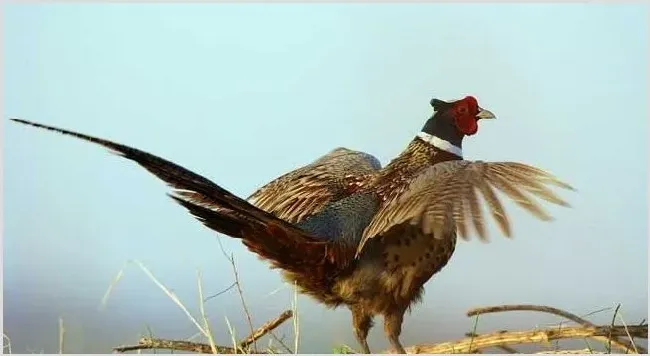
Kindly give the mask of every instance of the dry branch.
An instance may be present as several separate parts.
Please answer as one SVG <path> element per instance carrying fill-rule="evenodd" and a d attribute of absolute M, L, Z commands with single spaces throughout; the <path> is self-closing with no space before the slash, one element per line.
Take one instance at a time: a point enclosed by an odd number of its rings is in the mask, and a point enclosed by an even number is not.
<path fill-rule="evenodd" d="M 643 338 L 647 339 L 648 333 L 648 325 L 629 326 L 625 325 L 608 325 L 602 326 L 596 325 L 573 314 L 552 307 L 532 305 L 505 305 L 470 310 L 467 314 L 471 316 L 487 313 L 518 310 L 535 311 L 541 311 L 561 316 L 580 324 L 582 326 L 570 327 L 537 329 L 525 331 L 499 331 L 487 334 L 478 335 L 474 333 L 460 340 L 428 345 L 417 345 L 407 348 L 407 353 L 480 353 L 481 349 L 496 347 L 511 353 L 518 352 L 510 345 L 523 344 L 534 344 L 539 343 L 546 344 L 554 340 L 578 338 L 598 338 L 607 342 L 611 339 L 612 343 L 624 349 L 628 352 L 633 352 L 632 347 L 625 346 L 625 342 L 615 337 Z M 145 349 L 165 349 L 189 352 L 212 353 L 215 349 L 207 344 L 184 341 L 149 338 L 141 338 L 138 345 L 116 347 L 113 351 L 124 352 Z M 254 342 L 293 316 L 293 311 L 287 310 L 274 319 L 267 322 L 241 341 L 236 348 L 228 346 L 213 345 L 218 353 L 243 353 Z M 558 350 L 541 352 L 550 354 L 565 353 L 565 354 L 594 353 L 590 350 Z M 256 353 L 271 353 L 257 350 Z M 393 353 L 391 349 L 383 353 Z M 644 350 L 636 346 L 639 351 Z"/>
<path fill-rule="evenodd" d="M 138 345 L 133 345 L 116 347 L 112 350 L 116 352 L 124 352 L 148 349 L 164 349 L 189 352 L 204 353 L 212 353 L 212 349 L 211 345 L 180 340 L 171 340 L 145 337 L 140 339 Z M 241 352 L 230 347 L 215 345 L 218 353 L 233 354 Z"/>
<path fill-rule="evenodd" d="M 131 345 L 116 347 L 112 350 L 116 352 L 123 352 L 147 349 L 164 349 L 191 352 L 204 353 L 213 353 L 213 349 L 211 345 L 207 344 L 178 340 L 171 340 L 145 337 L 140 339 L 137 345 Z M 285 321 L 293 316 L 293 311 L 286 310 L 276 318 L 265 323 L 239 343 L 239 350 L 236 350 L 232 347 L 215 345 L 217 353 L 224 353 L 231 354 L 240 353 L 257 340 L 279 326 Z M 265 353 L 257 351 L 256 353 Z"/>
<path fill-rule="evenodd" d="M 497 347 L 510 344 L 545 343 L 554 340 L 573 338 L 579 338 L 610 335 L 617 336 L 624 336 L 628 333 L 633 336 L 647 338 L 648 328 L 646 324 L 643 326 L 628 326 L 627 331 L 624 326 L 569 327 L 561 329 L 552 328 L 539 330 L 508 332 L 499 332 L 474 336 L 451 342 L 447 342 L 431 345 L 418 345 L 407 348 L 407 353 L 430 353 L 434 354 L 445 353 L 475 353 L 481 349 L 492 347 Z M 190 352 L 211 353 L 211 345 L 184 341 L 145 338 L 141 338 L 138 345 L 117 347 L 115 351 L 122 352 L 146 349 L 165 349 Z M 238 353 L 242 350 L 236 350 L 231 347 L 216 345 L 218 353 Z M 548 351 L 542 353 L 585 353 L 584 350 L 571 350 L 569 351 Z M 390 349 L 383 353 L 393 353 Z M 271 322 L 267 324 L 271 327 Z"/>
<path fill-rule="evenodd" d="M 293 310 L 287 310 L 276 318 L 267 322 L 261 326 L 250 335 L 244 339 L 240 343 L 240 347 L 244 348 L 248 346 L 280 325 L 285 321 L 293 316 Z"/>
<path fill-rule="evenodd" d="M 515 331 L 499 332 L 474 336 L 451 342 L 447 342 L 431 345 L 418 345 L 407 348 L 407 353 L 472 353 L 474 350 L 503 345 L 514 344 L 547 343 L 554 340 L 573 338 L 582 338 L 598 336 L 607 336 L 611 333 L 612 336 L 626 336 L 627 332 L 625 326 L 594 326 L 592 327 L 566 327 L 561 329 L 553 328 L 525 331 Z M 628 332 L 634 337 L 640 337 L 647 338 L 648 329 L 647 324 L 643 326 L 627 326 Z M 394 353 L 390 350 L 384 353 Z"/>
<path fill-rule="evenodd" d="M 539 352 L 536 354 L 605 354 L 605 352 L 598 352 L 585 348 L 587 349 L 575 350 L 559 350 L 549 351 Z"/>
<path fill-rule="evenodd" d="M 595 327 L 596 325 L 587 320 L 580 317 L 574 314 L 554 307 L 539 305 L 532 305 L 522 304 L 520 305 L 507 305 L 484 307 L 472 309 L 467 312 L 468 317 L 484 314 L 511 311 L 534 311 L 547 313 L 559 316 L 572 321 L 584 327 Z M 635 353 L 648 354 L 647 350 L 628 341 L 619 339 L 610 335 L 606 335 L 604 336 L 594 336 L 593 338 L 608 344 L 610 343 L 616 345 L 627 353 Z"/>

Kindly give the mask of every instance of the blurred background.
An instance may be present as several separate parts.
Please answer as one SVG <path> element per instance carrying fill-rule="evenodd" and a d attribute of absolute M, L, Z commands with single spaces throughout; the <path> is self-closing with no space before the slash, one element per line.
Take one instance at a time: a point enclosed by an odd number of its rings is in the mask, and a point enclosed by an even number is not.
<path fill-rule="evenodd" d="M 576 193 L 560 192 L 574 208 L 547 207 L 556 220 L 550 223 L 539 222 L 509 202 L 505 206 L 513 221 L 514 240 L 506 240 L 490 222 L 491 243 L 461 242 L 450 264 L 427 284 L 425 299 L 405 320 L 402 336 L 405 345 L 461 338 L 475 323 L 463 314 L 470 308 L 495 304 L 532 303 L 551 305 L 582 315 L 609 307 L 588 319 L 608 324 L 617 303 L 626 322 L 637 323 L 648 316 L 647 227 L 648 5 L 402 4 L 16 4 L 3 5 L 2 26 L 3 33 L 4 271 L 4 333 L 11 339 L 13 352 L 58 352 L 58 319 L 65 321 L 67 353 L 107 353 L 115 345 L 133 343 L 151 330 L 155 336 L 182 339 L 198 332 L 185 315 L 141 270 L 126 261 L 139 259 L 198 316 L 197 269 L 202 271 L 206 296 L 222 291 L 234 282 L 231 266 L 219 248 L 218 239 L 234 257 L 254 325 L 259 325 L 292 305 L 293 289 L 238 242 L 211 232 L 164 195 L 168 188 L 145 170 L 94 145 L 9 122 L 8 117 L 19 117 L 106 138 L 154 153 L 205 176 L 240 196 L 336 147 L 343 146 L 372 153 L 385 164 L 401 152 L 430 116 L 430 98 L 453 99 L 472 94 L 499 119 L 481 123 L 479 133 L 463 143 L 466 159 L 522 161 L 548 170 L 578 188 Z M 301 352 L 328 352 L 342 342 L 356 347 L 347 309 L 328 310 L 306 297 L 299 297 Z M 250 331 L 237 292 L 233 289 L 205 302 L 217 343 L 230 344 L 226 317 L 240 337 Z M 476 331 L 525 329 L 554 322 L 560 319 L 530 312 L 483 316 Z M 371 332 L 370 347 L 377 352 L 387 347 L 380 322 Z M 101 301 L 117 272 L 125 270 L 102 309 Z M 290 322 L 276 333 L 294 339 Z"/>

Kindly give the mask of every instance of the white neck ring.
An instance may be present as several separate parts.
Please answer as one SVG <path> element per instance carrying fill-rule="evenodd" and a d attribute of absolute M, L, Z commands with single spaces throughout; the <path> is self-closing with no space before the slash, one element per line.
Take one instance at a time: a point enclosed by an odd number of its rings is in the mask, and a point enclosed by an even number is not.
<path fill-rule="evenodd" d="M 419 132 L 417 137 L 439 149 L 449 152 L 463 158 L 461 147 L 456 146 L 449 142 L 436 136 L 429 134 L 425 132 Z"/>

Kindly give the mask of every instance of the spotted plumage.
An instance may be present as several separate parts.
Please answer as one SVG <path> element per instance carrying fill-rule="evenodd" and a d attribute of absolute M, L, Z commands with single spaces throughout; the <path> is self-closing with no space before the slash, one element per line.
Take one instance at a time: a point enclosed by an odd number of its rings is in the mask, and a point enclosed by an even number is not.
<path fill-rule="evenodd" d="M 493 118 L 489 111 L 481 109 L 473 96 L 449 103 L 435 99 L 430 102 L 435 110 L 420 132 L 397 157 L 384 167 L 370 154 L 345 148 L 334 149 L 311 163 L 281 176 L 257 190 L 245 201 L 207 179 L 171 162 L 137 149 L 106 140 L 19 119 L 13 121 L 77 137 L 103 146 L 137 163 L 170 185 L 175 190 L 171 197 L 210 229 L 241 240 L 253 252 L 281 270 L 284 278 L 297 285 L 302 292 L 330 307 L 345 305 L 351 310 L 354 333 L 364 352 L 370 352 L 366 339 L 375 315 L 383 315 L 386 335 L 397 352 L 405 352 L 399 340 L 404 313 L 421 298 L 424 284 L 448 263 L 456 247 L 457 235 L 468 238 L 470 222 L 480 239 L 486 239 L 486 230 L 479 195 L 485 200 L 489 211 L 504 235 L 511 236 L 510 223 L 495 190 L 500 191 L 530 213 L 543 220 L 551 219 L 531 197 L 535 196 L 551 203 L 569 206 L 546 186 L 572 188 L 540 169 L 522 163 L 469 161 L 462 158 L 462 138 L 476 134 L 479 120 Z"/>

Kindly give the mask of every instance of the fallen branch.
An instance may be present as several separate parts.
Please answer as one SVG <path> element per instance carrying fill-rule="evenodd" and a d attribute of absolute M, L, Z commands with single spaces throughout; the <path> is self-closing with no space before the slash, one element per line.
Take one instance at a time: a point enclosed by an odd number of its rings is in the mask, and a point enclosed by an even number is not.
<path fill-rule="evenodd" d="M 241 348 L 245 348 L 274 329 L 281 325 L 285 321 L 293 316 L 293 310 L 287 310 L 276 318 L 267 322 L 261 326 L 250 335 L 243 339 L 239 344 Z"/>
<path fill-rule="evenodd" d="M 605 354 L 605 352 L 596 352 L 587 348 L 586 349 L 578 350 L 559 350 L 549 351 L 539 352 L 536 354 Z"/>
<path fill-rule="evenodd" d="M 581 338 L 599 336 L 606 336 L 610 334 L 613 336 L 626 336 L 628 332 L 632 337 L 638 337 L 647 338 L 648 329 L 647 324 L 643 326 L 628 326 L 627 329 L 623 326 L 566 327 L 561 329 L 553 328 L 525 331 L 510 331 L 493 333 L 474 336 L 451 342 L 447 342 L 431 345 L 418 345 L 407 348 L 407 353 L 471 353 L 475 350 L 490 347 L 497 347 L 501 345 L 514 344 L 548 343 L 548 341 L 571 338 Z M 390 350 L 384 353 L 394 353 Z"/>
<path fill-rule="evenodd" d="M 467 312 L 468 317 L 484 314 L 511 311 L 534 311 L 547 313 L 559 316 L 579 324 L 584 327 L 597 327 L 593 323 L 574 314 L 554 307 L 539 305 L 529 305 L 523 304 L 521 305 L 507 305 L 484 307 L 472 309 Z M 646 354 L 649 352 L 643 348 L 625 340 L 618 339 L 609 335 L 603 336 L 594 336 L 593 338 L 605 343 L 607 345 L 610 343 L 619 347 L 627 353 L 637 353 Z"/>
<path fill-rule="evenodd" d="M 635 337 L 648 339 L 648 325 L 627 326 L 611 325 L 599 326 L 570 313 L 551 307 L 532 305 L 506 305 L 502 306 L 472 309 L 468 313 L 468 317 L 486 313 L 519 310 L 546 312 L 564 317 L 582 325 L 577 327 L 570 327 L 537 329 L 525 331 L 500 331 L 479 335 L 472 333 L 460 340 L 428 345 L 417 345 L 407 348 L 407 353 L 480 353 L 481 349 L 492 347 L 500 348 L 507 352 L 516 353 L 517 350 L 507 345 L 524 344 L 547 343 L 554 340 L 577 338 L 597 338 L 607 341 L 612 339 L 612 343 L 630 352 L 634 351 L 631 346 L 626 346 L 623 341 L 615 338 L 627 336 L 631 339 Z M 293 311 L 287 310 L 274 319 L 267 322 L 241 341 L 236 348 L 228 346 L 212 345 L 185 341 L 150 338 L 141 338 L 138 345 L 115 347 L 114 351 L 123 352 L 147 349 L 164 349 L 189 352 L 212 353 L 216 350 L 217 353 L 245 353 L 251 344 L 274 329 L 293 316 Z M 558 350 L 541 352 L 549 354 L 564 353 L 568 354 L 587 353 L 594 353 L 590 350 Z M 256 351 L 256 353 L 272 353 L 270 352 Z M 646 351 L 637 346 L 638 351 Z M 392 349 L 383 353 L 393 353 Z"/>
<path fill-rule="evenodd" d="M 572 338 L 579 338 L 608 335 L 619 336 L 624 336 L 628 333 L 633 336 L 647 338 L 648 328 L 646 324 L 643 326 L 628 326 L 627 331 L 624 326 L 569 327 L 561 329 L 552 328 L 539 330 L 508 332 L 499 332 L 474 336 L 451 342 L 447 342 L 431 345 L 417 345 L 407 348 L 407 353 L 430 353 L 434 354 L 463 353 L 476 353 L 481 349 L 491 347 L 500 347 L 507 344 L 546 343 L 553 340 Z M 113 351 L 123 352 L 147 349 L 165 349 L 189 352 L 212 353 L 211 345 L 206 344 L 183 341 L 148 338 L 141 338 L 138 345 L 117 347 Z M 231 347 L 216 345 L 217 352 L 231 354 L 243 352 Z M 568 351 L 546 351 L 540 353 L 594 353 L 583 350 L 570 350 Z M 394 353 L 391 349 L 383 353 Z M 259 353 L 268 353 L 259 351 Z"/>
<path fill-rule="evenodd" d="M 112 349 L 116 352 L 124 352 L 148 349 L 165 349 L 189 352 L 206 353 L 213 353 L 213 349 L 211 345 L 207 344 L 180 340 L 173 340 L 144 337 L 139 340 L 138 345 L 133 345 L 119 346 Z M 239 343 L 239 349 L 236 350 L 232 347 L 218 345 L 214 345 L 217 353 L 225 353 L 230 354 L 243 353 L 246 348 L 293 316 L 293 311 L 287 310 L 274 319 L 267 322 L 254 331 Z M 258 351 L 255 353 L 266 353 Z"/>
<path fill-rule="evenodd" d="M 171 340 L 154 338 L 142 337 L 137 345 L 132 345 L 116 347 L 113 350 L 120 353 L 124 352 L 148 349 L 164 349 L 188 352 L 205 353 L 212 353 L 212 345 L 179 340 Z M 217 353 L 234 354 L 242 352 L 240 350 L 236 350 L 231 347 L 216 345 Z"/>

